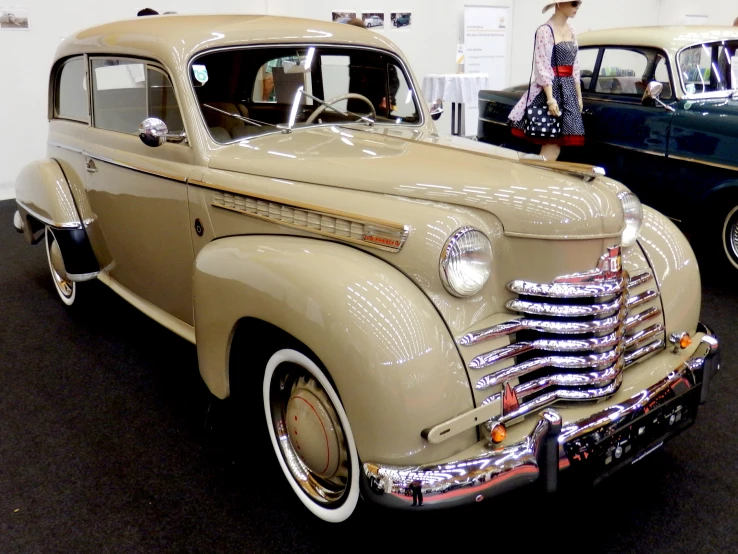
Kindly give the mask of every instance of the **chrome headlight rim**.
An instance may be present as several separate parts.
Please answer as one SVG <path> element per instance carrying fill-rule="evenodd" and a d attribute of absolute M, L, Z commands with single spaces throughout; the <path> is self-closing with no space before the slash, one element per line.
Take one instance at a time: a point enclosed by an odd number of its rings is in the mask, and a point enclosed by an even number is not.
<path fill-rule="evenodd" d="M 630 191 L 621 191 L 617 196 L 621 203 L 623 209 L 625 221 L 625 228 L 621 235 L 621 246 L 629 247 L 637 243 L 641 233 L 643 222 L 643 207 L 637 195 Z"/>
<path fill-rule="evenodd" d="M 474 227 L 470 226 L 463 226 L 452 233 L 445 243 L 441 253 L 439 262 L 440 276 L 442 283 L 447 292 L 453 296 L 459 298 L 466 298 L 478 295 L 487 283 L 491 274 L 492 252 L 492 248 L 491 243 L 485 233 Z M 481 239 L 485 241 L 489 249 L 489 253 L 487 265 L 488 269 L 487 274 L 479 285 L 473 290 L 466 292 L 457 290 L 452 283 L 452 279 L 449 274 L 449 265 L 453 259 L 452 255 L 459 241 L 469 233 L 477 233 Z"/>

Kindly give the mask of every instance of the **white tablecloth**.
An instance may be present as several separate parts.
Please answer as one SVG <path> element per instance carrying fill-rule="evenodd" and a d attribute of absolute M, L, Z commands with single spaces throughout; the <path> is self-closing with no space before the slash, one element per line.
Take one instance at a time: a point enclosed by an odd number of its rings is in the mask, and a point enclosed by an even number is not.
<path fill-rule="evenodd" d="M 427 102 L 432 103 L 437 100 L 459 103 L 476 105 L 479 91 L 491 88 L 488 74 L 484 73 L 471 73 L 467 74 L 429 74 L 424 77 L 423 81 L 422 90 Z"/>

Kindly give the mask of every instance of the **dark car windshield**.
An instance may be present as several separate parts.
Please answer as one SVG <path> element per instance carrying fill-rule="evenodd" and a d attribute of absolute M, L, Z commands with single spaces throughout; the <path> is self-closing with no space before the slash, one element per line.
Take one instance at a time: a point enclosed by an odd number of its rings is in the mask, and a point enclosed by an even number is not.
<path fill-rule="evenodd" d="M 218 51 L 198 57 L 191 65 L 191 77 L 203 117 L 214 139 L 219 142 L 228 142 L 275 131 L 281 128 L 321 124 L 372 123 L 392 125 L 417 124 L 420 120 L 420 111 L 415 92 L 399 61 L 388 53 L 358 48 L 300 46 L 294 47 L 253 48 Z M 321 101 L 327 101 L 335 110 L 321 105 Z M 316 110 L 320 110 L 319 114 L 311 118 Z"/>
<path fill-rule="evenodd" d="M 686 49 L 679 54 L 678 63 L 681 76 L 687 94 L 697 94 L 738 89 L 738 40 L 700 44 Z"/>

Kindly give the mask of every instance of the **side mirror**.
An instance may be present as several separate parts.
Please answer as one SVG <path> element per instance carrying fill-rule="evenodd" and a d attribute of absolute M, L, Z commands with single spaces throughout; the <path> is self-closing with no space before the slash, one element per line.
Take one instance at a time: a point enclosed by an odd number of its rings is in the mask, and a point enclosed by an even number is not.
<path fill-rule="evenodd" d="M 641 102 L 645 106 L 653 106 L 658 105 L 674 113 L 675 109 L 661 101 L 660 96 L 663 91 L 663 83 L 656 81 L 650 81 L 646 87 Z"/>
<path fill-rule="evenodd" d="M 438 120 L 444 112 L 443 103 L 441 100 L 435 100 L 430 107 L 430 115 L 433 120 Z"/>
<path fill-rule="evenodd" d="M 166 124 L 161 120 L 157 118 L 147 118 L 139 125 L 139 136 L 142 142 L 148 146 L 153 147 L 159 147 L 167 141 L 168 129 Z"/>

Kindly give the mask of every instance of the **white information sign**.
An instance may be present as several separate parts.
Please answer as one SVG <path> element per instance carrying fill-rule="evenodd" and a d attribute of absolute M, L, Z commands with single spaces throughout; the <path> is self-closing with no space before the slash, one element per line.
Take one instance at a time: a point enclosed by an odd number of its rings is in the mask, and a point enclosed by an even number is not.
<path fill-rule="evenodd" d="M 492 89 L 499 89 L 509 86 L 509 73 L 508 54 L 512 32 L 512 7 L 485 6 L 465 5 L 464 10 L 464 73 L 486 73 L 489 77 L 489 82 Z M 476 135 L 478 108 L 476 104 L 465 106 L 465 135 Z"/>

